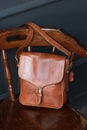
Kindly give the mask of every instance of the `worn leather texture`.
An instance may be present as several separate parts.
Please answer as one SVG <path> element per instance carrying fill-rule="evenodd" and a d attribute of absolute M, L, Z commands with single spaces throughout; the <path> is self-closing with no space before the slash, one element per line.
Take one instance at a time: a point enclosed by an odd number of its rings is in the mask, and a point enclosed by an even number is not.
<path fill-rule="evenodd" d="M 18 74 L 20 78 L 20 94 L 19 99 L 20 103 L 24 105 L 35 106 L 52 108 L 56 108 L 56 109 L 60 108 L 66 103 L 67 99 L 69 76 L 68 70 L 69 66 L 69 60 L 64 56 L 57 55 L 53 54 L 40 53 L 36 52 L 23 52 L 20 57 L 20 59 L 18 69 Z"/>

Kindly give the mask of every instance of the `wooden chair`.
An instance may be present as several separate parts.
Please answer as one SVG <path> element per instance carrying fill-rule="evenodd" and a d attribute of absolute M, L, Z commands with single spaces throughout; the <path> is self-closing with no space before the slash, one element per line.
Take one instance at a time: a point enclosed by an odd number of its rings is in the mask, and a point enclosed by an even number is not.
<path fill-rule="evenodd" d="M 65 104 L 63 108 L 58 110 L 52 109 L 40 108 L 24 106 L 19 103 L 18 98 L 15 98 L 15 93 L 13 87 L 12 81 L 10 68 L 8 62 L 8 58 L 5 49 L 7 49 L 16 48 L 21 46 L 25 40 L 28 33 L 28 29 L 25 27 L 22 27 L 18 28 L 9 30 L 1 31 L 0 34 L 0 48 L 2 52 L 3 62 L 6 76 L 8 83 L 8 88 L 10 95 L 10 99 L 7 99 L 1 102 L 0 105 L 0 130 L 86 130 L 87 128 L 87 120 L 83 115 L 72 108 L 69 104 L 70 103 Z M 85 53 L 83 48 L 71 37 L 67 35 L 64 35 L 60 30 L 52 29 L 42 29 L 45 31 L 53 38 L 60 43 L 66 47 L 69 51 L 73 51 L 80 55 L 80 56 L 87 57 L 87 54 Z M 35 37 L 34 35 L 34 40 L 32 41 L 31 46 L 39 46 L 39 41 L 42 42 L 42 46 L 46 46 L 50 45 L 46 42 L 36 33 Z M 68 45 L 71 44 L 72 48 L 70 48 L 66 45 Z M 11 40 L 12 37 L 13 40 Z"/>

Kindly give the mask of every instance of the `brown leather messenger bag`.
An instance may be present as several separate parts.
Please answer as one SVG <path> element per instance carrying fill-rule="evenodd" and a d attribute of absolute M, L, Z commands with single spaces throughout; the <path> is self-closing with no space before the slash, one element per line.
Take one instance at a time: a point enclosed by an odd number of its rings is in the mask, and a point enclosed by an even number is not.
<path fill-rule="evenodd" d="M 43 107 L 54 108 L 59 109 L 60 108 L 67 102 L 69 86 L 69 81 L 72 81 L 73 79 L 73 73 L 71 72 L 73 63 L 74 53 L 67 49 L 66 48 L 51 37 L 37 25 L 33 23 L 28 23 L 29 33 L 24 44 L 19 48 L 18 48 L 16 56 L 17 56 L 18 62 L 18 73 L 20 80 L 20 91 L 19 100 L 21 104 L 29 106 Z M 31 45 L 31 41 L 32 42 L 35 35 L 35 33 L 37 33 L 47 42 L 57 49 L 64 53 L 66 55 L 50 54 L 38 52 L 22 52 L 23 49 L 27 46 Z M 83 51 L 86 53 L 86 50 Z"/>

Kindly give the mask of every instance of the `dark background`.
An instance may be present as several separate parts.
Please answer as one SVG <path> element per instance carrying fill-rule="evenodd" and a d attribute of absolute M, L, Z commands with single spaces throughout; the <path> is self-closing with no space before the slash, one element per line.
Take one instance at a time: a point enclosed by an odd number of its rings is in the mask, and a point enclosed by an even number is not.
<path fill-rule="evenodd" d="M 19 26 L 27 22 L 32 21 L 42 27 L 61 28 L 66 32 L 73 36 L 75 36 L 86 48 L 87 46 L 87 0 L 14 0 L 2 0 L 4 1 L 0 1 L 0 30 L 14 28 Z M 74 82 L 71 84 L 70 85 L 69 99 L 72 106 L 82 113 L 86 116 L 87 116 L 87 60 L 80 57 L 79 60 L 78 59 L 74 68 L 75 78 Z M 13 77 L 13 83 L 15 90 L 17 94 L 19 93 L 18 80 L 17 73 L 17 69 L 14 63 L 14 58 L 16 50 L 17 49 L 8 49 L 7 52 L 9 59 L 9 63 L 12 71 Z M 5 80 L 5 79 L 1 54 L 0 52 L 0 100 L 1 100 L 8 97 L 7 84 Z"/>

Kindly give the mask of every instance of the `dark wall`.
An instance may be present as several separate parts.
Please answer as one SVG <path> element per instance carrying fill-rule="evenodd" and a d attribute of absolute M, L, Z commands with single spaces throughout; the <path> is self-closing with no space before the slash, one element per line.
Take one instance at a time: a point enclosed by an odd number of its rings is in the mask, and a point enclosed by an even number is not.
<path fill-rule="evenodd" d="M 22 0 L 21 2 L 18 0 L 15 1 L 11 0 L 2 0 L 4 1 L 0 1 L 0 29 L 10 28 L 14 27 L 19 26 L 24 23 L 29 21 L 33 21 L 42 26 L 47 27 L 45 26 L 53 27 L 62 28 L 69 33 L 75 36 L 84 44 L 86 44 L 87 38 L 86 36 L 87 32 L 87 25 L 86 27 L 87 19 L 87 0 L 45 0 L 42 2 L 43 0 Z M 38 2 L 33 2 L 36 1 Z M 32 1 L 32 3 L 30 2 Z"/>
<path fill-rule="evenodd" d="M 12 1 L 14 0 L 2 0 L 4 1 L 0 1 L 0 29 L 8 29 L 13 28 L 25 23 L 26 22 L 32 21 L 36 23 L 42 27 L 61 28 L 67 32 L 68 33 L 76 37 L 81 43 L 87 47 L 87 4 L 87 0 L 42 0 L 21 0 L 21 2 L 18 0 Z M 70 85 L 70 92 L 69 96 L 71 104 L 80 111 L 81 111 L 84 113 L 86 113 L 87 107 L 87 100 L 86 102 L 87 96 L 87 83 L 86 79 L 87 75 L 87 67 L 86 69 L 87 63 L 85 62 L 84 61 L 85 64 L 79 66 L 80 61 L 77 62 L 77 66 L 74 70 L 75 74 L 75 79 L 74 83 Z M 10 64 L 12 71 L 13 75 L 13 83 L 15 87 L 15 89 L 18 93 L 18 82 L 17 71 L 14 64 L 14 59 L 15 51 L 17 50 L 12 49 L 8 51 L 8 53 L 10 60 Z M 5 82 L 4 83 L 5 79 L 4 74 L 3 75 L 2 77 L 2 73 L 4 73 L 3 69 L 2 61 L 0 59 L 0 72 L 0 83 L 0 99 L 2 99 L 8 96 L 7 90 L 7 86 Z M 0 56 L 1 58 L 1 54 Z"/>

